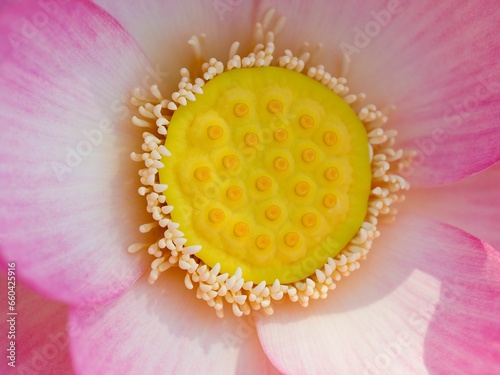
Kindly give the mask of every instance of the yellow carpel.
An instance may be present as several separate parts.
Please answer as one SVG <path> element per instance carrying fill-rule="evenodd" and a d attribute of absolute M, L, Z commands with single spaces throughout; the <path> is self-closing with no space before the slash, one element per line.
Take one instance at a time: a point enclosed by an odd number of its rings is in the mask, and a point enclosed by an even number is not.
<path fill-rule="evenodd" d="M 238 186 L 231 186 L 227 191 L 226 196 L 231 200 L 239 200 L 242 196 L 243 192 L 241 188 Z"/>
<path fill-rule="evenodd" d="M 266 209 L 265 216 L 266 214 L 267 219 L 273 221 L 279 218 L 281 214 L 281 210 L 279 206 L 275 205 L 272 205 Z"/>
<path fill-rule="evenodd" d="M 308 183 L 304 181 L 301 181 L 295 185 L 295 193 L 299 196 L 304 196 L 308 194 L 310 189 L 310 187 Z"/>
<path fill-rule="evenodd" d="M 282 172 L 287 170 L 289 166 L 289 161 L 286 159 L 282 157 L 278 157 L 274 160 L 273 164 L 274 168 L 278 171 L 282 171 Z"/>
<path fill-rule="evenodd" d="M 313 162 L 315 160 L 316 156 L 316 152 L 312 149 L 307 149 L 302 152 L 302 158 L 304 162 L 309 163 Z"/>
<path fill-rule="evenodd" d="M 302 115 L 299 119 L 300 126 L 305 129 L 310 129 L 314 127 L 315 123 L 314 119 L 309 115 Z"/>
<path fill-rule="evenodd" d="M 329 209 L 335 207 L 335 206 L 337 202 L 337 197 L 333 194 L 326 194 L 323 199 L 323 203 L 324 207 L 329 208 Z"/>
<path fill-rule="evenodd" d="M 311 213 L 309 213 L 302 216 L 302 224 L 306 227 L 310 228 L 315 226 L 317 222 L 317 218 L 315 214 Z"/>
<path fill-rule="evenodd" d="M 201 167 L 199 167 L 195 170 L 194 175 L 197 180 L 201 182 L 204 182 L 211 178 L 211 169 L 210 171 L 209 167 L 203 166 Z"/>
<path fill-rule="evenodd" d="M 334 146 L 337 141 L 337 136 L 334 132 L 330 131 L 328 131 L 324 133 L 323 138 L 325 145 L 330 146 Z"/>
<path fill-rule="evenodd" d="M 326 170 L 324 176 L 325 174 L 325 178 L 329 181 L 333 181 L 335 180 L 339 177 L 339 173 L 338 171 L 335 167 L 331 167 Z"/>
<path fill-rule="evenodd" d="M 225 215 L 223 210 L 218 208 L 214 208 L 209 211 L 208 218 L 210 222 L 215 223 L 220 223 L 224 221 L 225 217 Z"/>
<path fill-rule="evenodd" d="M 267 176 L 260 176 L 256 181 L 256 185 L 257 189 L 261 191 L 265 191 L 270 189 L 272 185 L 272 180 Z"/>
<path fill-rule="evenodd" d="M 288 132 L 286 129 L 282 128 L 278 129 L 276 129 L 273 134 L 275 140 L 279 142 L 283 142 L 287 140 L 288 138 Z"/>
<path fill-rule="evenodd" d="M 245 135 L 244 140 L 245 144 L 250 147 L 254 147 L 254 146 L 258 145 L 259 141 L 258 135 L 254 133 L 249 133 Z"/>
<path fill-rule="evenodd" d="M 273 99 L 268 103 L 267 108 L 270 113 L 275 114 L 281 112 L 283 109 L 283 105 L 280 100 Z"/>
<path fill-rule="evenodd" d="M 284 240 L 285 244 L 290 247 L 294 247 L 298 244 L 300 237 L 298 233 L 294 232 L 290 232 L 286 234 Z"/>
<path fill-rule="evenodd" d="M 211 126 L 207 129 L 207 133 L 210 139 L 215 140 L 220 138 L 223 134 L 223 129 L 221 126 L 217 126 L 217 125 L 215 126 Z"/>
<path fill-rule="evenodd" d="M 234 107 L 233 112 L 234 110 L 234 114 L 238 117 L 243 117 L 247 115 L 249 111 L 249 109 L 247 105 L 243 103 L 237 103 Z"/>
<path fill-rule="evenodd" d="M 238 237 L 243 237 L 248 235 L 250 231 L 250 229 L 249 225 L 243 222 L 239 222 L 235 224 L 234 229 L 234 234 Z"/>
<path fill-rule="evenodd" d="M 256 239 L 255 243 L 258 249 L 263 250 L 265 249 L 270 245 L 271 241 L 270 237 L 266 235 L 259 235 Z"/>
<path fill-rule="evenodd" d="M 237 156 L 235 155 L 228 155 L 223 157 L 222 162 L 225 168 L 229 170 L 237 168 L 239 164 L 239 160 Z"/>

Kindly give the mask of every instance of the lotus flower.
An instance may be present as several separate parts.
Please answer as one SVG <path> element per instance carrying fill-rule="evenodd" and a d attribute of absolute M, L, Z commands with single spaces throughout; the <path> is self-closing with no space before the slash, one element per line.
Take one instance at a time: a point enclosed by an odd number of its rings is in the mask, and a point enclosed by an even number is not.
<path fill-rule="evenodd" d="M 173 1 L 113 1 L 25 0 L 0 5 L 0 80 L 1 168 L 0 248 L 5 276 L 17 281 L 14 299 L 2 287 L 2 307 L 14 300 L 15 323 L 9 324 L 12 341 L 2 329 L 3 373 L 36 374 L 278 374 L 500 374 L 500 265 L 498 232 L 500 160 L 500 76 L 499 7 L 495 1 L 480 0 L 463 2 L 357 1 Z M 225 58 L 233 40 L 249 47 L 254 25 L 270 7 L 288 20 L 277 42 L 277 49 L 296 48 L 302 41 L 323 45 L 320 60 L 330 71 L 337 71 L 342 54 L 350 60 L 348 78 L 352 89 L 365 92 L 378 106 L 396 106 L 389 123 L 398 131 L 399 146 L 418 152 L 404 172 L 412 186 L 394 223 L 380 226 L 381 238 L 375 241 L 369 258 L 325 300 L 313 301 L 306 309 L 287 302 L 278 304 L 272 316 L 217 317 L 183 285 L 183 273 L 170 269 L 152 286 L 147 283 L 147 259 L 126 253 L 128 245 L 145 240 L 136 228 L 147 220 L 143 199 L 137 195 L 137 168 L 129 159 L 130 151 L 141 147 L 141 133 L 129 125 L 132 113 L 128 103 L 133 87 L 158 83 L 164 91 L 175 91 L 179 69 L 197 65 L 186 42 L 193 35 L 206 34 L 205 57 Z"/>

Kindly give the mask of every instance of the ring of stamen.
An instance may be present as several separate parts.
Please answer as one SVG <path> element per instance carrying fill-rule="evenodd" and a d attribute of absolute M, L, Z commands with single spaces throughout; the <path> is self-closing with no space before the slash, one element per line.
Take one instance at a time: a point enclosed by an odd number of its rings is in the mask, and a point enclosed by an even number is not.
<path fill-rule="evenodd" d="M 279 58 L 274 58 L 274 44 L 275 32 L 265 30 L 262 23 L 257 30 L 255 48 L 248 56 L 238 56 L 238 42 L 232 45 L 229 59 L 226 64 L 212 58 L 202 65 L 202 77 L 192 79 L 187 69 L 182 69 L 179 89 L 168 100 L 155 85 L 151 87 L 151 97 L 144 97 L 139 89 L 135 91 L 131 103 L 139 108 L 139 113 L 131 119 L 134 124 L 148 130 L 143 133 L 143 153 L 132 153 L 131 158 L 146 165 L 139 173 L 141 185 L 138 193 L 146 198 L 148 212 L 152 215 L 154 222 L 141 226 L 141 232 L 152 231 L 158 235 L 158 240 L 150 244 L 134 244 L 129 247 L 130 252 L 145 250 L 154 258 L 149 279 L 151 283 L 172 266 L 176 266 L 186 271 L 185 284 L 188 289 L 196 289 L 196 296 L 215 308 L 217 316 L 223 316 L 223 305 L 228 304 L 235 316 L 247 315 L 253 310 L 260 310 L 267 314 L 273 313 L 272 301 L 285 297 L 306 307 L 311 299 L 325 298 L 340 279 L 357 269 L 371 248 L 373 240 L 380 235 L 376 226 L 382 219 L 390 221 L 396 215 L 392 205 L 403 199 L 402 192 L 410 187 L 396 171 L 408 162 L 409 155 L 393 148 L 396 132 L 382 129 L 388 120 L 386 111 L 381 111 L 371 104 L 361 106 L 365 94 L 350 94 L 346 78 L 330 75 L 322 65 L 314 66 L 309 64 L 311 53 L 303 53 L 296 57 L 289 49 Z M 204 248 L 198 244 L 192 244 L 173 217 L 177 211 L 190 210 L 181 204 L 172 205 L 167 199 L 168 190 L 173 188 L 169 178 L 160 182 L 158 171 L 165 170 L 164 160 L 172 156 L 164 141 L 171 136 L 169 126 L 178 108 L 186 108 L 204 93 L 205 84 L 228 71 L 243 68 L 263 67 L 272 65 L 303 74 L 322 84 L 352 107 L 366 130 L 370 158 L 371 182 L 366 213 L 357 232 L 338 254 L 329 256 L 320 267 L 297 281 L 246 279 L 241 268 L 228 272 L 221 271 L 221 263 L 206 264 L 199 256 Z M 285 96 L 267 98 L 264 107 L 269 116 L 276 116 L 285 122 L 274 127 L 268 136 L 252 129 L 243 130 L 242 148 L 234 151 L 221 149 L 219 161 L 215 164 L 205 161 L 192 166 L 190 177 L 193 181 L 192 190 L 208 185 L 208 191 L 215 192 L 217 186 L 223 186 L 224 199 L 210 207 L 204 206 L 204 200 L 197 197 L 193 202 L 194 207 L 204 207 L 203 218 L 217 228 L 231 227 L 235 241 L 246 241 L 256 248 L 250 257 L 255 262 L 267 262 L 270 256 L 269 249 L 282 245 L 292 254 L 303 246 L 305 240 L 300 230 L 318 231 L 324 224 L 317 211 L 345 210 L 346 195 L 336 187 L 349 183 L 341 161 L 326 165 L 324 155 L 334 152 L 345 152 L 346 140 L 349 136 L 337 122 L 329 122 L 330 129 L 318 133 L 320 123 L 313 113 L 306 113 L 297 118 L 297 130 L 302 132 L 300 136 L 293 134 L 286 116 L 291 107 Z M 298 167 L 308 171 L 315 169 L 329 187 L 320 189 L 312 196 L 312 186 L 307 174 L 292 181 L 291 191 L 283 196 L 299 200 L 310 199 L 311 209 L 294 216 L 295 226 L 278 233 L 263 226 L 251 227 L 244 217 L 233 217 L 227 214 L 227 207 L 238 207 L 251 198 L 248 194 L 273 194 L 280 185 L 280 174 L 286 179 L 294 175 L 289 173 Z M 314 144 L 306 144 L 293 160 L 286 154 L 269 155 L 270 169 L 251 176 L 251 183 L 244 188 L 227 177 L 236 178 L 241 172 L 249 150 L 256 153 L 270 139 L 284 150 L 311 133 Z M 283 225 L 291 214 L 285 204 L 268 200 L 260 205 L 262 221 L 274 225 Z M 207 117 L 207 124 L 194 139 L 204 136 L 209 142 L 224 144 L 229 136 L 227 124 Z M 235 104 L 228 109 L 242 125 L 256 114 L 255 103 L 247 101 L 235 91 Z M 201 41 L 194 36 L 190 42 L 201 60 Z M 282 17 L 276 24 L 274 31 L 280 30 L 284 23 Z M 220 168 L 227 173 L 225 178 L 216 173 Z M 333 244 L 327 240 L 322 246 L 329 249 Z M 273 24 L 268 12 L 265 25 Z M 273 179 L 266 174 L 272 172 Z"/>

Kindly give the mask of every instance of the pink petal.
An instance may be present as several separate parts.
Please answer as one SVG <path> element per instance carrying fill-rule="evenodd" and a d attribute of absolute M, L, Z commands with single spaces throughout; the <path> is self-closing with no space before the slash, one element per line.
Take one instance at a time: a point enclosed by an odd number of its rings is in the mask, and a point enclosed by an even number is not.
<path fill-rule="evenodd" d="M 446 186 L 428 189 L 412 189 L 408 192 L 406 202 L 398 208 L 402 211 L 423 214 L 463 229 L 492 245 L 495 249 L 500 250 L 500 237 L 498 233 L 500 218 L 500 195 L 499 191 L 500 179 L 500 162 L 486 170 L 459 182 Z"/>
<path fill-rule="evenodd" d="M 492 248 L 466 233 L 442 223 L 416 216 L 401 215 L 394 224 L 382 229 L 382 237 L 374 246 L 373 253 L 357 272 L 341 282 L 332 296 L 323 301 L 315 301 L 306 309 L 285 304 L 270 318 L 257 320 L 257 330 L 265 352 L 276 367 L 287 374 L 313 373 L 318 374 L 417 374 L 429 372 L 439 374 L 491 374 L 500 372 L 499 340 L 500 336 L 500 325 L 498 320 L 500 288 L 500 257 Z"/>
<path fill-rule="evenodd" d="M 30 290 L 16 280 L 15 293 L 15 311 L 17 315 L 4 315 L 2 321 L 2 347 L 4 355 L 0 364 L 0 373 L 5 374 L 69 375 L 73 373 L 72 364 L 69 350 L 69 336 L 71 332 L 67 324 L 68 310 L 67 306 L 44 298 Z M 7 294 L 8 277 L 7 271 L 0 273 L 1 281 L 1 292 L 0 302 L 6 314 L 8 305 Z M 6 356 L 10 356 L 11 341 L 15 341 L 15 368 L 8 365 L 13 359 Z M 14 334 L 16 338 L 9 338 L 8 333 Z M 7 320 L 15 318 L 11 323 Z"/>
<path fill-rule="evenodd" d="M 234 0 L 209 0 L 195 1 L 155 0 L 136 1 L 132 0 L 125 0 L 118 2 L 111 0 L 93 0 L 116 18 L 136 39 L 151 59 L 160 66 L 162 70 L 177 78 L 182 67 L 195 68 L 194 55 L 187 43 L 191 36 L 196 35 L 206 34 L 206 43 L 204 43 L 203 54 L 204 61 L 212 57 L 227 61 L 229 49 L 234 41 L 241 41 L 240 54 L 247 54 L 256 16 L 254 1 Z M 178 88 L 173 85 L 170 90 Z"/>
<path fill-rule="evenodd" d="M 134 181 L 138 167 L 129 160 L 129 152 L 138 148 L 137 142 L 140 137 L 130 124 L 130 112 L 126 104 L 131 89 L 150 76 L 150 66 L 137 45 L 113 18 L 89 2 L 50 3 L 50 9 L 33 0 L 5 8 L 0 17 L 0 35 L 5 48 L 0 67 L 0 124 L 2 136 L 0 151 L 0 229 L 0 246 L 2 259 L 18 262 L 19 276 L 40 292 L 69 303 L 92 303 L 106 300 L 119 294 L 139 277 L 143 269 L 137 257 L 127 254 L 127 246 L 141 237 L 137 228 L 143 221 L 144 202 L 138 197 Z"/>
<path fill-rule="evenodd" d="M 348 77 L 353 92 L 366 92 L 369 101 L 381 108 L 394 104 L 397 109 L 390 116 L 389 127 L 399 130 L 401 146 L 419 152 L 412 165 L 405 172 L 415 186 L 435 186 L 459 180 L 486 168 L 500 159 L 499 137 L 500 93 L 500 41 L 498 37 L 500 10 L 496 1 L 486 0 L 464 2 L 444 1 L 437 4 L 433 1 L 371 1 L 369 7 L 362 1 L 325 1 L 321 2 L 281 1 L 262 1 L 260 11 L 272 5 L 289 20 L 281 44 L 293 49 L 303 40 L 323 43 L 325 52 L 315 60 L 339 73 L 342 51 L 346 52 L 352 60 Z"/>
<path fill-rule="evenodd" d="M 79 328 L 78 333 L 72 337 L 71 347 L 75 366 L 79 374 L 113 373 L 120 374 L 277 374 L 263 353 L 255 331 L 253 321 L 247 318 L 238 319 L 229 314 L 223 319 L 217 318 L 214 312 L 202 301 L 196 299 L 194 292 L 186 289 L 183 283 L 183 273 L 175 270 L 168 271 L 152 287 L 142 279 L 124 295 L 107 306 L 99 306 L 95 309 L 88 308 L 74 309 L 70 315 L 70 322 Z"/>

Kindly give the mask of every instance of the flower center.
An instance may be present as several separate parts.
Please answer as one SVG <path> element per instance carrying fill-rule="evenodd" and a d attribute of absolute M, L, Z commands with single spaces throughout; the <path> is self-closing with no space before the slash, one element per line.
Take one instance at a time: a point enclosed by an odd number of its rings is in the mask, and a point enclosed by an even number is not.
<path fill-rule="evenodd" d="M 171 214 L 173 221 L 179 223 L 188 241 L 186 245 L 199 244 L 202 248 L 196 255 L 212 268 L 220 262 L 222 272 L 233 274 L 241 267 L 244 279 L 271 284 L 277 279 L 286 284 L 306 278 L 339 253 L 358 231 L 366 215 L 371 182 L 371 171 L 366 130 L 357 116 L 345 101 L 322 84 L 302 74 L 277 67 L 263 67 L 252 69 L 236 69 L 219 75 L 206 84 L 197 100 L 179 108 L 172 116 L 165 145 L 172 155 L 163 157 L 164 168 L 160 170 L 160 183 L 170 185 L 165 192 L 166 200 L 176 208 Z"/>
<path fill-rule="evenodd" d="M 142 152 L 130 154 L 132 159 L 145 165 L 139 171 L 141 186 L 137 191 L 147 202 L 146 209 L 154 221 L 140 226 L 141 233 L 153 232 L 154 242 L 131 244 L 128 249 L 132 253 L 145 249 L 153 257 L 148 282 L 153 283 L 172 266 L 185 270 L 184 285 L 196 291 L 196 296 L 215 309 L 217 316 L 224 317 L 224 306 L 229 305 L 236 316 L 247 315 L 256 310 L 273 314 L 272 303 L 285 297 L 306 307 L 311 300 L 325 298 L 341 279 L 359 268 L 379 234 L 377 223 L 394 219 L 396 212 L 392 205 L 404 198 L 402 193 L 410 185 L 397 173 L 409 159 L 402 150 L 394 149 L 396 131 L 383 129 L 388 120 L 387 110 L 379 110 L 374 104 L 362 104 L 366 97 L 364 93 L 351 94 L 345 77 L 334 77 L 321 65 L 313 65 L 310 61 L 315 59 L 307 43 L 300 46 L 296 55 L 289 49 L 281 56 L 275 56 L 274 38 L 284 24 L 284 17 L 276 19 L 271 8 L 255 26 L 253 51 L 242 57 L 238 53 L 240 42 L 234 42 L 229 49 L 229 58 L 225 63 L 212 57 L 204 62 L 195 78 L 187 68 L 181 68 L 178 90 L 165 97 L 157 85 L 150 86 L 150 95 L 136 88 L 130 102 L 139 110 L 132 118 L 133 124 L 144 129 Z M 203 35 L 189 40 L 198 62 L 203 61 Z"/>

